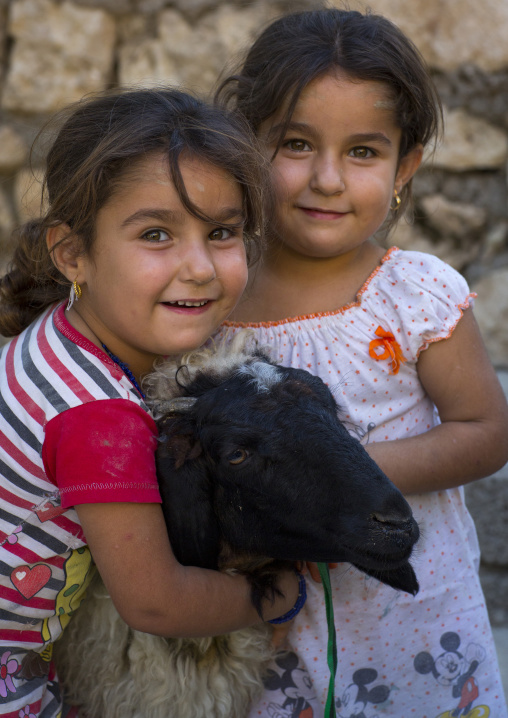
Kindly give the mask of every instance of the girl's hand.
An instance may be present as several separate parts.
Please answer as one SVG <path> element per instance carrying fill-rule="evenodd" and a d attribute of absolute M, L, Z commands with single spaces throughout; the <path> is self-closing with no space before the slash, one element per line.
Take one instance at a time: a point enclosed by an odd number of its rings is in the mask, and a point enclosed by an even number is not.
<path fill-rule="evenodd" d="M 171 549 L 160 504 L 105 503 L 77 505 L 76 509 L 88 544 L 107 589 L 119 613 L 128 625 L 137 630 L 167 637 L 199 637 L 223 634 L 262 622 L 250 600 L 250 586 L 244 577 L 179 564 Z M 279 587 L 285 595 L 263 605 L 264 621 L 280 617 L 293 607 L 298 597 L 298 577 L 292 570 L 280 574 Z"/>
<path fill-rule="evenodd" d="M 322 583 L 321 577 L 319 571 L 317 563 L 313 562 L 306 562 L 306 567 L 311 576 L 314 581 L 318 583 Z M 338 563 L 328 563 L 329 569 L 334 569 L 338 567 Z"/>
<path fill-rule="evenodd" d="M 273 630 L 271 642 L 273 647 L 278 650 L 284 648 L 287 642 L 287 637 L 291 628 L 293 624 L 294 619 L 283 624 L 274 625 Z"/>

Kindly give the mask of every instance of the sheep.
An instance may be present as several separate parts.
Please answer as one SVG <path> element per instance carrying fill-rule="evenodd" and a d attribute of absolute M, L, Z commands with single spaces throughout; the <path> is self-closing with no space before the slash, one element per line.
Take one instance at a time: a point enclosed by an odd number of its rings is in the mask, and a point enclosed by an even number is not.
<path fill-rule="evenodd" d="M 367 574 L 396 588 L 415 594 L 419 585 L 409 559 L 419 532 L 408 503 L 339 420 L 337 404 L 326 384 L 306 371 L 277 366 L 263 349 L 249 347 L 249 338 L 240 334 L 229 344 L 189 355 L 180 362 L 165 362 L 144 382 L 161 433 L 156 465 L 171 548 L 182 564 L 244 573 L 250 581 L 253 601 L 259 612 L 262 598 L 275 595 L 277 571 L 298 561 L 349 562 Z M 271 626 L 267 623 L 215 638 L 167 639 L 131 630 L 118 615 L 99 577 L 56 647 L 57 668 L 70 701 L 90 718 L 242 718 L 261 690 L 263 673 L 272 655 Z"/>

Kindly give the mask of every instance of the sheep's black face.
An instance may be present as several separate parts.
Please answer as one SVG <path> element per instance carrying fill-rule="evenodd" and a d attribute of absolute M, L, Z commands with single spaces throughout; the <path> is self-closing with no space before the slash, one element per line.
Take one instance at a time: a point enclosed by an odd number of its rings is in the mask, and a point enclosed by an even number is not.
<path fill-rule="evenodd" d="M 184 563 L 215 567 L 223 538 L 237 552 L 290 560 L 327 561 L 347 561 L 389 585 L 414 593 L 419 589 L 414 573 L 408 561 L 419 533 L 408 503 L 355 439 L 350 436 L 337 417 L 337 406 L 330 392 L 321 380 L 304 371 L 277 367 L 265 362 L 254 362 L 221 383 L 210 381 L 205 387 L 202 379 L 187 388 L 190 394 L 197 390 L 198 399 L 189 415 L 167 418 L 160 427 L 163 439 L 158 459 L 158 468 L 166 518 L 171 541 L 177 557 Z"/>

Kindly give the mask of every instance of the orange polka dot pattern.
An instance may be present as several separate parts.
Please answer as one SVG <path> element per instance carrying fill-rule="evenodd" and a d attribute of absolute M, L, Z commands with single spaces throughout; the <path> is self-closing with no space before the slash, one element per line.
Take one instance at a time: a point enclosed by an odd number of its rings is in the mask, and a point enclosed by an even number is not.
<path fill-rule="evenodd" d="M 465 506 L 463 488 L 409 497 L 422 534 L 413 561 L 422 588 L 416 598 L 384 586 L 344 563 L 331 572 L 339 659 L 336 682 L 337 716 L 346 718 L 359 714 L 368 718 L 387 715 L 391 718 L 433 718 L 450 715 L 460 707 L 460 715 L 508 718 L 491 631 L 478 576 L 479 550 L 474 524 Z M 355 302 L 336 311 L 266 323 L 244 325 L 226 322 L 220 334 L 253 329 L 261 345 L 269 345 L 280 364 L 302 368 L 320 376 L 336 395 L 344 422 L 365 443 L 418 435 L 439 423 L 438 413 L 419 382 L 416 367 L 419 354 L 433 342 L 447 339 L 474 297 L 462 276 L 434 256 L 392 248 L 362 287 Z M 298 658 L 298 665 L 280 659 L 272 665 L 270 688 L 252 709 L 249 718 L 300 715 L 322 718 L 328 684 L 326 619 L 322 587 L 308 580 L 308 603 L 293 624 L 289 636 L 291 648 Z M 368 354 L 379 327 L 394 337 L 404 358 L 394 374 L 391 357 L 379 361 Z"/>

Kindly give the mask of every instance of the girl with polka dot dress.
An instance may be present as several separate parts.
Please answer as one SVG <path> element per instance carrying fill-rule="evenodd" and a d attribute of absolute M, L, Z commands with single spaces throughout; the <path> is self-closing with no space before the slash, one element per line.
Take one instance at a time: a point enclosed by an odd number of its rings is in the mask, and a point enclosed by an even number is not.
<path fill-rule="evenodd" d="M 437 134 L 442 113 L 435 89 L 416 47 L 391 23 L 378 15 L 333 9 L 289 14 L 270 25 L 252 46 L 241 69 L 222 83 L 217 97 L 242 112 L 257 133 L 272 164 L 277 204 L 266 248 L 251 271 L 247 291 L 222 333 L 251 329 L 282 364 L 308 369 L 326 381 L 338 400 L 341 417 L 373 457 L 409 499 L 423 534 L 412 561 L 421 585 L 417 597 L 398 592 L 342 563 L 331 572 L 339 660 L 335 686 L 335 711 L 342 718 L 452 718 L 508 718 L 489 620 L 478 576 L 479 550 L 473 522 L 464 502 L 463 484 L 493 473 L 507 461 L 508 408 L 473 317 L 473 296 L 462 276 L 434 256 L 393 247 L 386 252 L 375 242 L 374 233 L 393 224 L 410 201 L 411 180 L 422 160 L 424 148 Z M 278 654 L 268 673 L 265 692 L 249 718 L 322 717 L 328 688 L 327 631 L 322 585 L 309 580 L 307 605 L 293 622 L 287 636 L 288 652 Z"/>

